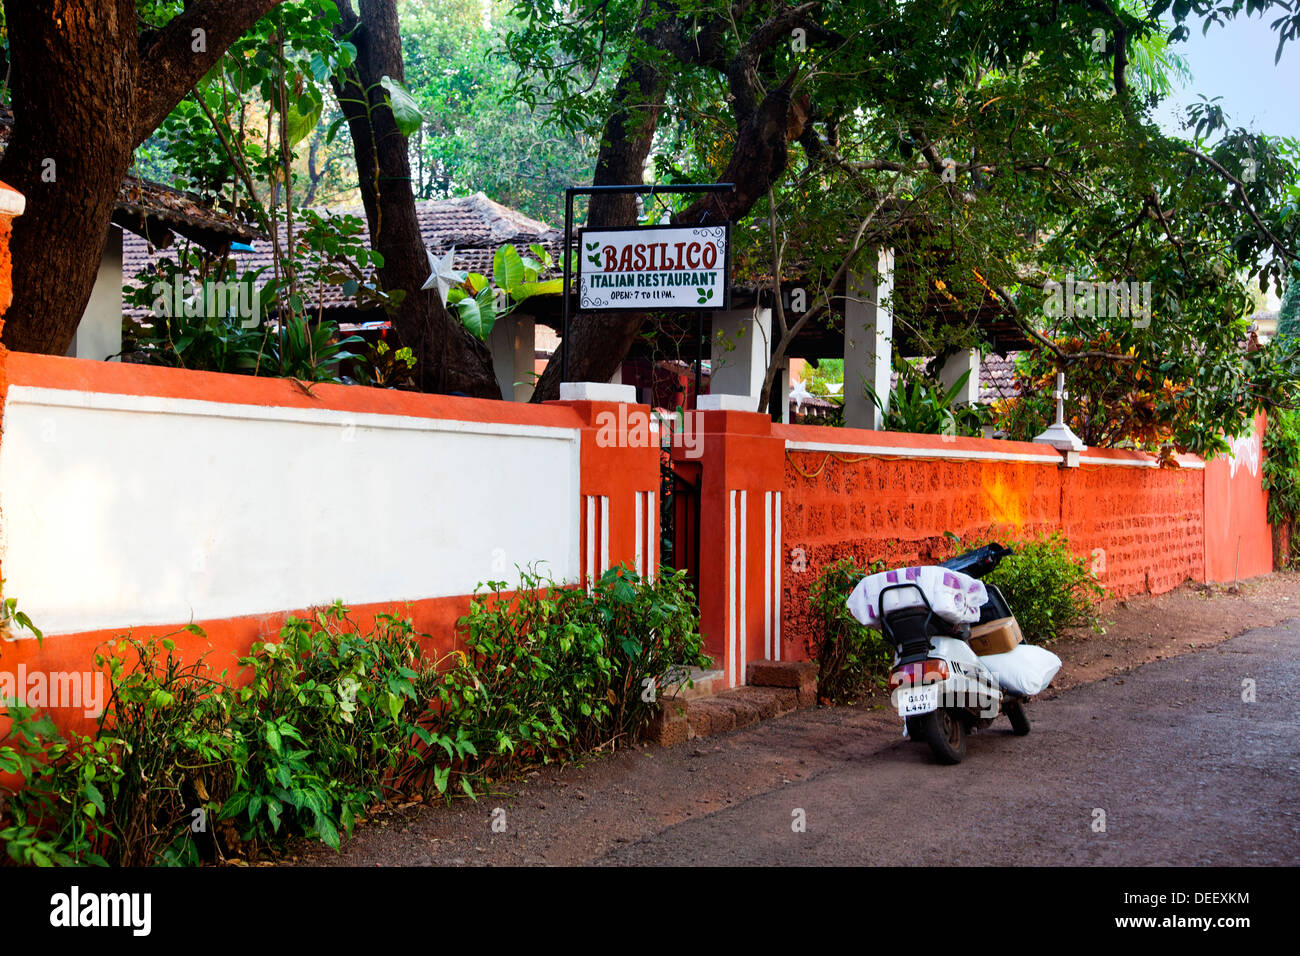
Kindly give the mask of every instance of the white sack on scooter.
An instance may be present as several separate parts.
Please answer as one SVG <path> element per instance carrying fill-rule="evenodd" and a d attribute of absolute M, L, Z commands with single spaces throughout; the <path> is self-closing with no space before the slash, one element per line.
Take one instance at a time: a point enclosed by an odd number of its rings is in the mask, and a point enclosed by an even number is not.
<path fill-rule="evenodd" d="M 981 606 L 988 600 L 987 590 L 982 582 L 965 574 L 936 566 L 919 566 L 880 572 L 864 577 L 854 589 L 846 603 L 849 610 L 858 621 L 869 627 L 880 628 L 880 593 L 887 587 L 900 584 L 915 584 L 921 589 L 935 614 L 949 623 L 975 622 L 979 619 Z M 886 610 L 890 613 L 898 609 L 925 606 L 914 588 L 888 592 L 885 598 Z"/>
<path fill-rule="evenodd" d="M 1030 696 L 1044 691 L 1062 666 L 1062 661 L 1058 656 L 1042 647 L 1022 643 L 1011 651 L 999 654 L 983 656 L 978 659 L 996 676 L 1003 691 L 1020 696 Z"/>

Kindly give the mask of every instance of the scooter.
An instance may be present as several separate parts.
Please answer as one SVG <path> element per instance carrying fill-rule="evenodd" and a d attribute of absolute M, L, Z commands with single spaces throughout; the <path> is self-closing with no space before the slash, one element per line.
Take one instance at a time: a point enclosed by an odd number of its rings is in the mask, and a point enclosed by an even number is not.
<path fill-rule="evenodd" d="M 892 701 L 905 722 L 905 733 L 910 740 L 927 742 L 936 759 L 943 764 L 958 764 L 966 754 L 968 733 L 990 726 L 998 716 L 1006 715 L 1016 736 L 1028 735 L 1031 727 L 1023 706 L 1026 699 L 1003 691 L 997 678 L 970 646 L 971 624 L 952 624 L 935 614 L 925 593 L 916 583 L 904 582 L 882 588 L 879 597 L 881 630 L 897 654 L 889 680 Z M 979 578 L 993 570 L 1012 550 L 993 544 L 962 554 L 938 566 Z M 979 625 L 1014 616 L 997 586 L 985 583 L 988 599 L 980 608 Z M 892 592 L 898 601 L 908 589 L 920 596 L 921 604 L 886 610 L 886 599 Z"/>

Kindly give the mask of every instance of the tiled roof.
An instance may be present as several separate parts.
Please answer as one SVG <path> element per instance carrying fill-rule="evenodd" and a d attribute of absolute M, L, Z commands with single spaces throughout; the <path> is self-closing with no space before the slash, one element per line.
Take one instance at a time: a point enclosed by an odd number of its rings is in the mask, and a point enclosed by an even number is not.
<path fill-rule="evenodd" d="M 491 278 L 493 256 L 499 245 L 509 242 L 525 255 L 530 244 L 538 243 L 546 247 L 558 265 L 563 232 L 493 201 L 480 192 L 470 197 L 416 202 L 416 209 L 421 235 L 429 252 L 438 257 L 455 248 L 454 267 L 458 270 L 481 273 Z M 124 276 L 129 279 L 158 258 L 174 257 L 173 250 L 152 250 L 144 240 L 128 235 L 124 247 Z M 273 260 L 270 241 L 261 240 L 253 243 L 255 252 L 232 252 L 239 271 L 264 268 L 262 285 L 271 277 Z M 355 306 L 353 297 L 344 294 L 341 286 L 327 286 L 321 290 L 313 289 L 304 295 L 310 309 L 347 309 Z M 365 221 L 364 211 L 358 206 L 316 210 L 324 215 L 353 215 Z M 363 225 L 359 239 L 369 245 L 368 229 Z M 287 228 L 282 225 L 279 231 L 282 245 L 287 239 Z M 124 307 L 126 314 L 143 314 L 145 310 Z M 367 280 L 374 281 L 373 269 L 366 269 Z"/>
<path fill-rule="evenodd" d="M 979 399 L 980 403 L 990 403 L 1000 399 L 1018 396 L 1020 392 L 1015 371 L 1015 359 L 1019 353 L 1011 352 L 1003 356 L 992 354 L 983 357 L 980 370 Z"/>

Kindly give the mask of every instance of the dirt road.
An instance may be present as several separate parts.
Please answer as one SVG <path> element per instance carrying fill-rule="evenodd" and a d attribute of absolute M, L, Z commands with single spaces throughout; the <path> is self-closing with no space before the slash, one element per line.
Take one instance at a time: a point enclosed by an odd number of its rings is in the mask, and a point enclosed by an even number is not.
<path fill-rule="evenodd" d="M 934 765 L 925 746 L 902 741 L 899 720 L 881 707 L 818 708 L 677 747 L 636 749 L 562 768 L 544 768 L 502 794 L 449 808 L 413 806 L 374 818 L 340 854 L 303 845 L 294 861 L 319 865 L 718 864 L 1294 864 L 1300 861 L 1300 807 L 1293 799 L 1300 772 L 1300 619 L 1235 636 L 1179 631 L 1180 657 L 1158 642 L 1113 633 L 1087 653 L 1129 657 L 1114 643 L 1122 640 L 1159 660 L 1039 698 L 1028 709 L 1035 728 L 1027 738 L 1013 737 L 1004 719 L 971 739 L 966 762 L 953 768 Z M 1209 602 L 1217 615 L 1232 607 L 1227 596 Z M 1243 701 L 1246 680 L 1254 680 L 1254 702 Z M 1295 594 L 1294 581 L 1272 586 Z"/>
<path fill-rule="evenodd" d="M 775 788 L 707 818 L 676 826 L 600 857 L 600 862 L 622 864 L 684 863 L 797 864 L 1199 865 L 1290 864 L 1300 863 L 1300 806 L 1294 799 L 1300 775 L 1300 719 L 1296 712 L 1300 682 L 1300 622 L 1250 632 L 1208 651 L 1147 665 L 1125 676 L 1080 687 L 1033 706 L 1034 731 L 1028 738 L 1015 738 L 1001 721 L 971 740 L 967 761 L 956 767 L 936 766 L 923 746 L 896 742 L 863 759 L 850 758 L 810 779 Z M 1243 702 L 1243 680 L 1255 680 L 1255 702 Z M 807 832 L 794 832 L 792 821 L 803 812 Z"/>

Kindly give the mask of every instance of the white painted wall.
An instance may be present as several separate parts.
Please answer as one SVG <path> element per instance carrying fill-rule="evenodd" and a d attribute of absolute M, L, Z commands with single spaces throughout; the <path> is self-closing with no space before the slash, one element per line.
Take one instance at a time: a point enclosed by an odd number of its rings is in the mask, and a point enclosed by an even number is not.
<path fill-rule="evenodd" d="M 0 542 L 6 591 L 49 634 L 237 616 L 299 608 L 340 599 L 349 604 L 464 595 L 486 579 L 517 581 L 514 565 L 543 560 L 557 580 L 578 581 L 579 433 L 577 429 L 452 421 L 322 410 L 251 406 L 13 386 L 8 393 L 0 455 Z"/>

